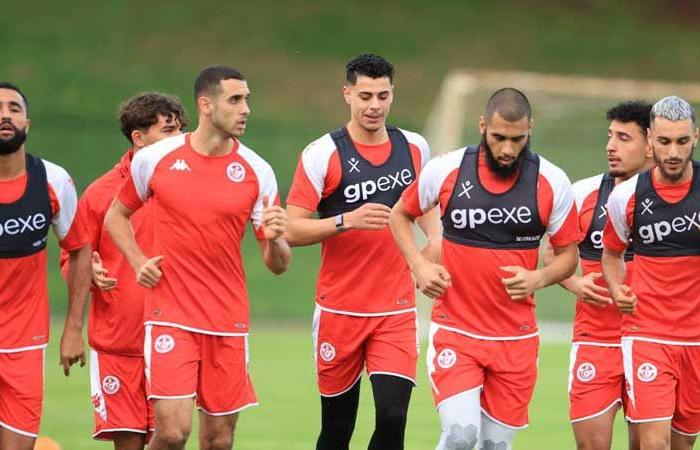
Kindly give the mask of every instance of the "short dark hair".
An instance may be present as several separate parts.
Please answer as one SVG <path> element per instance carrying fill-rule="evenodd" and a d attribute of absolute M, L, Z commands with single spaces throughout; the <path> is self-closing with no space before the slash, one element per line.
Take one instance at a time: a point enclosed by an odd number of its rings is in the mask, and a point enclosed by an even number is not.
<path fill-rule="evenodd" d="M 118 117 L 120 128 L 125 137 L 133 144 L 131 135 L 134 130 L 138 130 L 145 131 L 159 121 L 159 114 L 168 117 L 173 117 L 179 121 L 182 130 L 188 125 L 188 118 L 180 99 L 177 97 L 155 92 L 146 92 L 134 96 L 122 103 L 119 108 Z"/>
<path fill-rule="evenodd" d="M 220 82 L 227 79 L 235 79 L 243 81 L 245 80 L 244 75 L 239 71 L 231 67 L 219 65 L 213 65 L 205 68 L 200 71 L 194 82 L 194 95 L 195 103 L 202 94 L 211 92 L 219 88 Z"/>
<path fill-rule="evenodd" d="M 652 108 L 652 104 L 639 100 L 632 101 L 626 101 L 618 104 L 606 111 L 606 119 L 609 121 L 618 121 L 624 123 L 635 122 L 645 134 L 650 125 L 650 116 Z"/>
<path fill-rule="evenodd" d="M 28 115 L 28 111 L 29 105 L 28 100 L 26 96 L 21 90 L 19 87 L 12 83 L 7 81 L 0 81 L 0 89 L 7 89 L 15 91 L 20 95 L 23 100 L 25 104 L 25 108 Z"/>
<path fill-rule="evenodd" d="M 348 85 L 352 85 L 356 84 L 358 75 L 366 76 L 374 79 L 388 77 L 391 83 L 393 83 L 394 71 L 394 67 L 389 61 L 382 57 L 374 54 L 362 54 L 350 60 L 346 65 L 346 81 Z"/>
<path fill-rule="evenodd" d="M 487 103 L 485 111 L 485 117 L 487 121 L 491 119 L 495 113 L 498 113 L 501 117 L 510 122 L 515 122 L 520 120 L 526 116 L 528 120 L 532 119 L 532 109 L 530 103 L 525 94 L 521 91 L 511 87 L 506 87 L 498 90 L 492 94 Z"/>

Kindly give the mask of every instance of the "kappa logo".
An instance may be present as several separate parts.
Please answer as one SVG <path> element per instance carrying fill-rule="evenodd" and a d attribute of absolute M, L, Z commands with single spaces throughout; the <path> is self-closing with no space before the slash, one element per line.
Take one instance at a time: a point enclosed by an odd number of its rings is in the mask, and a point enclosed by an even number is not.
<path fill-rule="evenodd" d="M 348 161 L 348 162 L 350 166 L 349 173 L 351 173 L 354 171 L 360 173 L 360 171 L 358 167 L 359 161 L 355 157 L 351 157 Z"/>
<path fill-rule="evenodd" d="M 471 199 L 470 195 L 470 191 L 474 188 L 470 180 L 466 180 L 466 181 L 461 183 L 461 187 L 462 191 L 458 194 L 458 197 L 463 197 L 465 194 L 468 199 Z"/>
<path fill-rule="evenodd" d="M 319 354 L 322 360 L 326 362 L 330 362 L 334 359 L 336 355 L 336 351 L 332 344 L 325 342 L 320 345 Z"/>
<path fill-rule="evenodd" d="M 604 206 L 600 206 L 601 212 L 598 217 L 600 219 L 601 219 L 607 216 L 607 211 Z"/>
<path fill-rule="evenodd" d="M 47 217 L 41 213 L 27 215 L 26 218 L 18 217 L 8 219 L 4 222 L 0 222 L 0 236 L 6 235 L 11 236 L 22 234 L 29 232 L 33 232 L 41 230 L 47 223 Z"/>
<path fill-rule="evenodd" d="M 107 394 L 112 395 L 118 392 L 120 388 L 120 382 L 118 378 L 111 375 L 109 375 L 104 377 L 102 384 L 103 391 Z"/>
<path fill-rule="evenodd" d="M 413 180 L 413 176 L 410 170 L 404 169 L 392 174 L 378 177 L 376 180 L 368 180 L 353 184 L 347 185 L 343 191 L 346 203 L 354 203 L 361 200 L 365 201 L 372 195 L 378 192 L 386 192 L 398 187 L 402 190 L 410 185 Z"/>
<path fill-rule="evenodd" d="M 643 208 L 640 215 L 645 215 L 643 214 L 648 213 L 653 216 L 653 211 L 651 210 L 651 206 L 654 202 L 649 199 L 650 198 L 645 198 L 641 203 L 642 208 Z"/>
<path fill-rule="evenodd" d="M 169 335 L 164 334 L 157 337 L 155 341 L 154 346 L 156 352 L 161 353 L 166 353 L 170 351 L 174 348 L 175 344 L 174 339 Z"/>
<path fill-rule="evenodd" d="M 456 363 L 457 359 L 457 355 L 455 351 L 451 349 L 443 349 L 439 354 L 437 358 L 437 362 L 439 367 L 446 369 L 451 368 Z"/>
<path fill-rule="evenodd" d="M 178 159 L 170 166 L 169 170 L 182 171 L 191 171 L 190 167 L 188 165 L 184 159 Z"/>
<path fill-rule="evenodd" d="M 241 164 L 237 162 L 233 162 L 227 166 L 226 171 L 227 177 L 232 181 L 238 183 L 244 180 L 246 173 L 245 167 Z"/>
<path fill-rule="evenodd" d="M 576 373 L 578 380 L 585 383 L 590 381 L 594 379 L 596 375 L 596 370 L 595 366 L 591 363 L 586 362 L 579 365 Z"/>
<path fill-rule="evenodd" d="M 656 379 L 657 375 L 657 367 L 650 363 L 642 363 L 638 368 L 637 373 L 637 377 L 640 381 L 645 382 L 650 382 Z"/>

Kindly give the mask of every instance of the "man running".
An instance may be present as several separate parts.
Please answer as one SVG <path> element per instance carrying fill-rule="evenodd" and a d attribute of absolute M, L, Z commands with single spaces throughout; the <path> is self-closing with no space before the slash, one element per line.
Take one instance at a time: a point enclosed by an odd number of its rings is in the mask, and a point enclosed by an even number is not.
<path fill-rule="evenodd" d="M 700 430 L 700 364 L 700 298 L 696 284 L 700 274 L 700 240 L 698 212 L 700 205 L 700 165 L 691 158 L 698 139 L 694 108 L 678 96 L 662 98 L 651 110 L 648 140 L 653 151 L 654 167 L 618 185 L 611 194 L 607 206 L 609 219 L 604 232 L 603 272 L 613 299 L 624 315 L 622 325 L 622 349 L 629 407 L 626 414 L 629 421 L 638 425 L 641 448 L 647 450 L 667 449 L 690 450 Z M 631 237 L 634 254 L 634 269 L 629 280 L 625 282 L 626 270 L 623 258 Z"/>
<path fill-rule="evenodd" d="M 567 278 L 574 272 L 577 263 L 578 219 L 570 182 L 562 170 L 529 149 L 532 118 L 531 106 L 525 95 L 516 89 L 504 88 L 492 95 L 480 120 L 481 144 L 454 151 L 429 161 L 417 182 L 407 189 L 392 211 L 391 224 L 394 236 L 423 292 L 435 298 L 427 359 L 430 382 L 442 425 L 438 449 L 511 449 L 515 431 L 528 426 L 528 406 L 534 389 L 537 369 L 538 331 L 534 311 L 534 291 Z M 441 207 L 443 228 L 441 264 L 430 263 L 417 249 L 411 229 L 412 221 L 437 205 Z M 554 257 L 548 266 L 537 270 L 539 242 L 546 232 L 553 246 Z"/>
<path fill-rule="evenodd" d="M 393 98 L 394 68 L 385 58 L 364 53 L 346 64 L 346 82 L 342 92 L 350 110 L 350 122 L 312 142 L 302 153 L 287 200 L 289 223 L 286 236 L 291 245 L 310 245 L 322 242 L 322 264 L 318 278 L 313 326 L 313 336 L 318 384 L 321 397 L 321 430 L 317 443 L 317 450 L 340 450 L 348 448 L 357 415 L 362 371 L 366 367 L 372 384 L 376 413 L 376 425 L 368 448 L 380 450 L 403 449 L 407 410 L 415 380 L 417 352 L 415 290 L 408 268 L 393 240 L 388 225 L 390 209 L 429 158 L 430 151 L 424 138 L 415 133 L 387 126 L 386 121 Z M 439 225 L 436 216 L 421 223 L 427 235 L 439 241 Z"/>
<path fill-rule="evenodd" d="M 92 267 L 93 288 L 88 328 L 88 338 L 90 346 L 91 394 L 95 423 L 94 438 L 100 440 L 112 440 L 116 450 L 139 450 L 144 448 L 149 430 L 153 428 L 152 408 L 147 400 L 143 352 L 144 332 L 143 320 L 145 289 L 136 282 L 131 266 L 114 244 L 104 227 L 104 218 L 114 198 L 130 171 L 131 162 L 135 154 L 145 147 L 166 138 L 178 135 L 187 124 L 187 117 L 179 99 L 163 94 L 149 92 L 134 96 L 122 104 L 119 110 L 119 125 L 130 146 L 116 165 L 89 185 L 79 201 L 77 214 L 86 231 L 86 235 L 93 250 Z M 137 241 L 142 248 L 150 249 L 153 241 L 152 220 L 148 205 L 138 210 L 130 218 Z M 65 250 L 62 254 L 62 262 L 68 262 Z"/>
<path fill-rule="evenodd" d="M 151 289 L 146 296 L 144 348 L 149 399 L 154 399 L 156 429 L 149 449 L 183 449 L 191 430 L 194 397 L 200 409 L 200 449 L 230 449 L 235 425 L 240 410 L 258 404 L 248 372 L 249 305 L 240 247 L 247 221 L 251 220 L 267 267 L 276 274 L 286 271 L 290 258 L 289 248 L 282 236 L 286 226 L 286 215 L 279 205 L 276 180 L 269 164 L 240 142 L 250 113 L 248 102 L 250 92 L 244 76 L 237 70 L 223 66 L 212 66 L 201 71 L 195 81 L 194 94 L 199 114 L 198 127 L 194 132 L 165 139 L 140 151 L 132 161 L 130 175 L 107 214 L 105 223 L 111 237 L 137 274 L 138 283 Z M 128 218 L 148 200 L 153 216 L 153 245 L 147 257 L 136 241 Z"/>
<path fill-rule="evenodd" d="M 608 172 L 578 181 L 573 186 L 581 229 L 586 236 L 579 244 L 582 276 L 574 275 L 559 284 L 577 296 L 572 348 L 570 358 L 569 389 L 569 414 L 578 448 L 582 450 L 610 450 L 615 414 L 624 401 L 624 371 L 620 345 L 621 319 L 619 311 L 613 304 L 602 278 L 601 258 L 603 249 L 603 229 L 607 220 L 605 205 L 612 190 L 617 184 L 650 167 L 652 163 L 651 152 L 646 136 L 646 131 L 649 127 L 650 104 L 639 101 L 627 101 L 619 104 L 608 110 L 606 116 L 609 122 L 607 147 Z M 632 427 L 630 427 L 630 449 L 637 449 L 639 446 Z M 625 258 L 630 271 L 632 253 L 628 252 Z"/>
<path fill-rule="evenodd" d="M 68 308 L 60 348 L 61 362 L 65 375 L 69 374 L 70 366 L 77 362 L 85 365 L 84 346 L 82 336 L 83 316 L 90 280 L 90 251 L 78 222 L 74 221 L 77 202 L 76 190 L 68 173 L 60 166 L 27 153 L 25 146 L 29 124 L 27 98 L 18 87 L 8 82 L 0 82 L 0 450 L 31 450 L 39 430 L 42 411 L 45 350 L 49 337 L 49 316 L 46 243 L 49 227 L 53 228 L 61 247 L 68 252 L 72 268 L 67 272 Z"/>

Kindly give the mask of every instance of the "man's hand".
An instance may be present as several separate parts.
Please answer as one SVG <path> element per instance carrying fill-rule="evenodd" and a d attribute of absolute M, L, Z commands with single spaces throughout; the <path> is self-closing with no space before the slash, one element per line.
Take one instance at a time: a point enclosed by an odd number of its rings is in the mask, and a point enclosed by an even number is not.
<path fill-rule="evenodd" d="M 344 227 L 348 229 L 367 230 L 379 230 L 383 229 L 388 225 L 390 216 L 391 208 L 385 205 L 376 203 L 365 203 L 364 205 L 348 213 L 344 213 Z"/>
<path fill-rule="evenodd" d="M 624 284 L 621 284 L 610 291 L 613 302 L 614 301 L 621 313 L 626 314 L 631 314 L 635 312 L 637 300 L 636 294 L 632 291 L 630 287 Z"/>
<path fill-rule="evenodd" d="M 98 288 L 102 290 L 107 291 L 111 290 L 117 287 L 117 278 L 108 277 L 108 270 L 103 267 L 102 263 L 101 258 L 98 252 L 93 251 L 92 256 L 92 278 L 93 282 Z"/>
<path fill-rule="evenodd" d="M 142 263 L 137 270 L 137 283 L 148 288 L 154 288 L 162 277 L 162 272 L 160 269 L 160 265 L 164 258 L 164 256 L 155 256 Z"/>
<path fill-rule="evenodd" d="M 86 362 L 84 344 L 82 336 L 82 328 L 66 323 L 61 339 L 60 346 L 60 365 L 63 367 L 64 375 L 69 377 L 70 371 L 70 367 L 74 364 L 80 361 L 80 367 L 84 367 Z"/>
<path fill-rule="evenodd" d="M 286 212 L 282 207 L 269 203 L 269 197 L 265 196 L 263 198 L 263 203 L 264 207 L 262 224 L 264 235 L 267 240 L 274 240 L 280 238 L 286 230 L 287 224 L 287 217 Z"/>
<path fill-rule="evenodd" d="M 509 296 L 514 300 L 524 300 L 531 296 L 535 291 L 543 286 L 542 278 L 539 271 L 533 270 L 529 270 L 519 266 L 502 266 L 501 270 L 514 274 L 514 276 L 507 278 L 502 278 L 501 280 Z"/>
<path fill-rule="evenodd" d="M 571 279 L 571 286 L 567 286 L 571 292 L 584 302 L 600 308 L 613 304 L 612 300 L 609 295 L 609 290 L 605 287 L 596 284 L 596 280 L 600 279 L 603 275 L 599 272 L 592 272 L 582 277 L 574 276 Z"/>
<path fill-rule="evenodd" d="M 414 274 L 416 278 L 416 282 L 419 289 L 427 296 L 431 298 L 435 298 L 441 296 L 451 285 L 451 276 L 443 266 L 425 260 L 425 261 L 415 268 Z"/>

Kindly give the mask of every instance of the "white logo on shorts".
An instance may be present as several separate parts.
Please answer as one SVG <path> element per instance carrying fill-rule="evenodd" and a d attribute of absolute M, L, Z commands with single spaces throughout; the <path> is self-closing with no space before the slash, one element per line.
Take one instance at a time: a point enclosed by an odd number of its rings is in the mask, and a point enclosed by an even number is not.
<path fill-rule="evenodd" d="M 322 360 L 328 362 L 334 359 L 336 355 L 336 351 L 334 347 L 329 343 L 325 342 L 320 345 L 319 354 Z"/>
<path fill-rule="evenodd" d="M 650 363 L 643 363 L 638 367 L 637 374 L 638 379 L 643 382 L 650 382 L 657 378 L 657 367 Z"/>
<path fill-rule="evenodd" d="M 226 171 L 228 178 L 232 181 L 237 183 L 242 181 L 245 177 L 246 173 L 245 167 L 241 164 L 237 162 L 233 162 L 227 166 Z"/>
<path fill-rule="evenodd" d="M 166 353 L 170 351 L 174 348 L 175 343 L 173 338 L 169 335 L 161 335 L 156 338 L 154 346 L 157 353 Z"/>
<path fill-rule="evenodd" d="M 451 349 L 445 349 L 440 352 L 437 359 L 438 365 L 442 368 L 446 369 L 451 367 L 455 364 L 457 360 L 457 356 L 455 351 Z"/>
<path fill-rule="evenodd" d="M 120 383 L 119 379 L 114 376 L 109 375 L 104 377 L 102 384 L 103 391 L 107 394 L 112 395 L 118 392 L 120 387 Z"/>
<path fill-rule="evenodd" d="M 578 368 L 577 373 L 577 378 L 582 382 L 588 382 L 595 378 L 596 374 L 596 370 L 595 366 L 591 363 L 586 362 L 581 364 Z"/>

